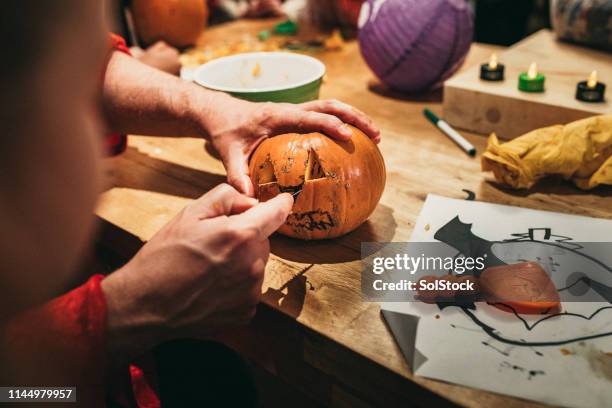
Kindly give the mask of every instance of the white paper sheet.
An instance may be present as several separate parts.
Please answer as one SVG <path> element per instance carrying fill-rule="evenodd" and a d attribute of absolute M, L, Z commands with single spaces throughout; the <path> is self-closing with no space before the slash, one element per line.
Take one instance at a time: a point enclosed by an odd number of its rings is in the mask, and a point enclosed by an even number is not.
<path fill-rule="evenodd" d="M 383 313 L 394 312 L 419 317 L 415 343 L 416 353 L 411 353 L 413 371 L 418 375 L 556 405 L 572 407 L 612 407 L 612 305 L 601 298 L 602 302 L 562 302 L 562 311 L 568 314 L 547 319 L 543 316 L 514 315 L 481 302 L 476 303 L 476 311 L 453 306 L 441 309 L 436 305 L 406 302 L 382 304 Z M 574 242 L 610 242 L 612 238 L 612 221 L 480 202 L 450 199 L 429 194 L 410 239 L 415 242 L 436 241 L 433 234 L 458 215 L 462 223 L 470 224 L 474 235 L 489 241 L 502 241 L 517 238 L 548 251 L 551 245 L 571 246 Z M 558 267 L 559 258 L 556 253 L 548 259 L 546 255 L 539 261 L 553 268 L 557 265 L 559 277 L 553 278 L 558 289 L 569 278 L 565 275 L 573 271 Z M 612 251 L 603 255 L 598 253 L 598 268 L 612 266 Z M 386 316 L 388 323 L 398 340 L 399 326 Z M 406 356 L 408 346 L 404 338 L 402 348 Z M 490 327 L 494 331 L 487 333 L 483 327 Z M 611 273 L 605 284 L 610 285 Z"/>

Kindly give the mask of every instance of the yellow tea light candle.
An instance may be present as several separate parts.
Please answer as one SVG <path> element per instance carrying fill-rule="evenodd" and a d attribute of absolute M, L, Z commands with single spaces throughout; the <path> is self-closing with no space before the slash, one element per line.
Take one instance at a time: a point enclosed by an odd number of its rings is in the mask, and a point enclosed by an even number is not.
<path fill-rule="evenodd" d="M 598 82 L 597 77 L 597 71 L 592 71 L 587 81 L 582 81 L 577 84 L 576 95 L 576 99 L 586 102 L 603 102 L 604 100 L 605 89 L 606 85 L 604 83 Z"/>
<path fill-rule="evenodd" d="M 498 62 L 497 56 L 494 52 L 490 58 L 489 62 L 481 65 L 480 76 L 481 80 L 492 81 L 504 81 L 504 65 Z"/>
<path fill-rule="evenodd" d="M 587 87 L 593 89 L 591 88 L 595 88 L 597 83 L 597 71 L 592 71 L 590 75 L 589 74 L 589 78 L 587 81 Z"/>
<path fill-rule="evenodd" d="M 535 93 L 540 92 L 544 92 L 545 76 L 541 73 L 538 72 L 537 64 L 534 61 L 530 66 L 527 72 L 522 72 L 519 76 L 518 89 L 524 92 L 531 92 Z"/>

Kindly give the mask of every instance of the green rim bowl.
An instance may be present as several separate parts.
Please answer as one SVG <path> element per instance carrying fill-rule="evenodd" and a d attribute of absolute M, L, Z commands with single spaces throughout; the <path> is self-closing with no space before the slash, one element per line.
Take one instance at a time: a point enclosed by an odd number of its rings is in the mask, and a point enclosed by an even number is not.
<path fill-rule="evenodd" d="M 315 58 L 300 54 L 284 52 L 257 52 L 239 54 L 216 59 L 198 67 L 194 74 L 194 81 L 200 85 L 212 90 L 223 91 L 242 99 L 257 102 L 280 102 L 301 103 L 317 99 L 325 70 L 324 64 Z"/>

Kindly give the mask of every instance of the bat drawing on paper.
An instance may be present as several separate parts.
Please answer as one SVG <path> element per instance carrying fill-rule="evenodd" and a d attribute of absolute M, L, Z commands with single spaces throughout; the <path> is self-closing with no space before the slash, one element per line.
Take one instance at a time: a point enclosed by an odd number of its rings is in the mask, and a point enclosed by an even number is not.
<path fill-rule="evenodd" d="M 466 296 L 459 291 L 455 295 L 434 297 L 428 302 L 387 302 L 382 305 L 385 318 L 414 373 L 422 376 L 560 406 L 600 408 L 608 407 L 612 397 L 612 247 L 610 236 L 612 220 L 602 219 L 467 200 L 452 199 L 431 194 L 427 197 L 410 238 L 410 243 L 438 243 L 433 246 L 440 255 L 465 259 L 437 269 L 437 274 L 452 275 L 457 282 L 464 273 L 479 286 L 474 296 Z M 468 257 L 485 259 L 471 270 L 454 268 L 458 264 L 466 265 Z"/>

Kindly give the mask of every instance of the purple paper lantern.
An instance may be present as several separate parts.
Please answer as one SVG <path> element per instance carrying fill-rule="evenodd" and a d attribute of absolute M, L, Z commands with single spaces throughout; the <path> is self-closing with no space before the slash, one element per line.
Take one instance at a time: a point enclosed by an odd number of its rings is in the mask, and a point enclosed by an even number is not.
<path fill-rule="evenodd" d="M 366 0 L 362 6 L 359 19 L 359 43 L 363 58 L 380 80 L 391 88 L 405 92 L 419 92 L 437 88 L 461 66 L 470 47 L 473 35 L 473 14 L 467 0 Z"/>

